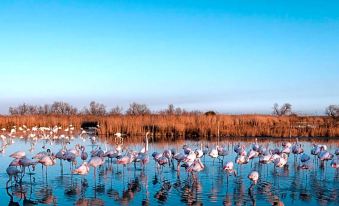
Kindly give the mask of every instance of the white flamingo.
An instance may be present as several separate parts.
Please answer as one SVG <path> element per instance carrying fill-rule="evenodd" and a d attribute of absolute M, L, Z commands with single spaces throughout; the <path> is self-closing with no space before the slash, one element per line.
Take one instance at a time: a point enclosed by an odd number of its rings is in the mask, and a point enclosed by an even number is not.
<path fill-rule="evenodd" d="M 88 174 L 89 170 L 89 167 L 87 162 L 83 162 L 80 166 L 72 171 L 72 175 L 73 174 L 85 175 Z"/>
<path fill-rule="evenodd" d="M 252 184 L 257 184 L 259 177 L 259 173 L 256 171 L 252 171 L 248 176 L 248 177 L 252 182 Z"/>
<path fill-rule="evenodd" d="M 215 157 L 216 159 L 218 156 L 218 144 L 216 147 L 209 152 L 209 155 L 212 159 L 213 157 L 213 166 L 214 164 Z"/>

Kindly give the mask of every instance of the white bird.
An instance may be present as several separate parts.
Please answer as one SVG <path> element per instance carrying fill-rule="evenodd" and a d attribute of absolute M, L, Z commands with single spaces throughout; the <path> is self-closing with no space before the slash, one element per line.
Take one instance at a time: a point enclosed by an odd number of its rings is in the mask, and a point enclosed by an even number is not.
<path fill-rule="evenodd" d="M 282 152 L 281 156 L 277 157 L 279 158 L 274 159 L 274 166 L 277 167 L 283 168 L 281 167 L 283 167 L 287 164 L 287 160 L 288 158 L 287 154 L 283 153 Z"/>
<path fill-rule="evenodd" d="M 88 174 L 89 171 L 89 167 L 87 162 L 83 162 L 79 167 L 72 171 L 73 174 L 85 175 Z"/>
<path fill-rule="evenodd" d="M 255 138 L 255 143 L 252 144 L 252 150 L 257 151 L 257 153 L 259 149 L 259 145 L 257 141 L 257 138 Z"/>
<path fill-rule="evenodd" d="M 193 163 L 186 169 L 186 172 L 190 172 L 191 173 L 195 172 L 199 172 L 203 170 L 205 167 L 199 158 L 195 159 Z"/>
<path fill-rule="evenodd" d="M 248 177 L 252 182 L 253 184 L 257 184 L 259 177 L 259 173 L 256 171 L 252 171 L 248 176 Z"/>
<path fill-rule="evenodd" d="M 233 174 L 234 174 L 235 177 L 236 175 L 236 171 L 234 169 L 234 164 L 231 160 L 230 162 L 227 162 L 223 168 L 223 169 L 228 175 Z"/>
<path fill-rule="evenodd" d="M 204 154 L 202 147 L 202 142 L 200 145 L 200 149 L 196 149 L 195 152 L 197 156 L 197 158 L 201 158 Z"/>
<path fill-rule="evenodd" d="M 218 156 L 218 144 L 216 147 L 209 152 L 209 155 L 212 159 L 213 157 L 213 165 L 214 163 L 215 158 L 219 157 Z"/>

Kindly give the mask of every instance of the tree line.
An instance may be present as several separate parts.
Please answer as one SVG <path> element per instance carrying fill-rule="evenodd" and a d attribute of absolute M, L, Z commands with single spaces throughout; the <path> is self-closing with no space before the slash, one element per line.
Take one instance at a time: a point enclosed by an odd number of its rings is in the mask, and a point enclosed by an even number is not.
<path fill-rule="evenodd" d="M 158 111 L 151 111 L 146 104 L 142 104 L 134 102 L 130 104 L 128 110 L 124 111 L 123 107 L 117 106 L 114 107 L 109 110 L 107 108 L 104 104 L 93 101 L 90 102 L 88 106 L 83 108 L 80 110 L 77 108 L 66 102 L 60 101 L 56 101 L 51 104 L 37 105 L 24 103 L 13 107 L 9 107 L 9 114 L 12 115 L 95 115 L 99 116 L 112 115 L 144 115 L 153 114 L 176 115 L 187 115 L 192 114 L 196 115 L 203 114 L 203 112 L 196 110 L 188 111 L 179 107 L 175 107 L 172 103 L 166 109 Z M 214 111 L 210 111 L 205 114 L 216 114 Z"/>
<path fill-rule="evenodd" d="M 77 108 L 66 102 L 60 101 L 56 101 L 51 104 L 38 105 L 28 104 L 24 103 L 13 107 L 9 107 L 9 114 L 12 115 L 95 115 L 99 116 L 120 115 L 147 115 L 151 114 L 172 115 L 214 115 L 218 114 L 214 111 L 210 111 L 204 112 L 197 110 L 188 111 L 179 107 L 175 107 L 172 103 L 165 109 L 157 111 L 151 111 L 147 105 L 134 102 L 129 105 L 128 109 L 124 111 L 123 107 L 117 106 L 114 107 L 109 110 L 107 108 L 104 104 L 93 101 L 90 102 L 88 106 L 83 108 L 80 110 Z M 292 105 L 289 103 L 285 103 L 280 106 L 276 103 L 274 103 L 273 108 L 272 114 L 276 116 L 283 116 L 296 115 L 292 110 Z M 325 115 L 335 118 L 339 118 L 339 105 L 329 105 L 325 110 Z"/>

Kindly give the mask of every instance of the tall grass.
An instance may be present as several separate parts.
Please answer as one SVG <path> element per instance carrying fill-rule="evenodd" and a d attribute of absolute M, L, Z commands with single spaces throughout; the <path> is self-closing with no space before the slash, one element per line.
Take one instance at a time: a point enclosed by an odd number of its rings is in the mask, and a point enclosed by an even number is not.
<path fill-rule="evenodd" d="M 107 135 L 111 135 L 117 132 L 122 132 L 130 136 L 144 135 L 146 131 L 152 131 L 155 140 L 201 139 L 212 140 L 217 140 L 218 128 L 219 124 L 220 139 L 227 137 L 301 137 L 339 137 L 339 125 L 338 120 L 323 116 L 286 116 L 256 115 L 161 115 L 145 115 L 135 116 L 131 115 L 103 116 L 94 116 L 78 115 L 70 116 L 50 115 L 15 116 L 0 116 L 0 127 L 10 127 L 14 125 L 20 126 L 24 124 L 29 127 L 36 126 L 50 126 L 59 125 L 65 128 L 71 124 L 79 129 L 83 121 L 97 121 L 100 125 L 99 134 Z"/>

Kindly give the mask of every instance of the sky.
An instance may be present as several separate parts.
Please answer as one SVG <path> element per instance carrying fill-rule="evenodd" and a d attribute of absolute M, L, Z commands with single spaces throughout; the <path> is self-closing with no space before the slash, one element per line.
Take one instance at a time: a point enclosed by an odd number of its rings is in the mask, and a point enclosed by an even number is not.
<path fill-rule="evenodd" d="M 0 113 L 7 114 L 9 106 L 14 106 L 22 103 L 37 104 L 51 103 L 56 100 L 68 102 L 80 108 L 88 105 L 91 100 L 103 103 L 109 108 L 118 104 L 127 110 L 129 103 L 136 102 L 147 104 L 152 110 L 164 109 L 169 103 L 186 109 L 213 110 L 224 113 L 270 113 L 275 102 L 281 104 L 288 102 L 292 104 L 294 111 L 309 114 L 323 114 L 326 106 L 339 103 L 339 1 L 247 0 L 222 1 L 218 0 L 104 0 L 99 1 L 39 0 L 0 0 Z"/>

